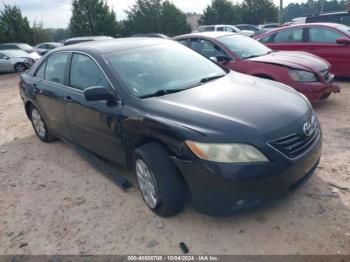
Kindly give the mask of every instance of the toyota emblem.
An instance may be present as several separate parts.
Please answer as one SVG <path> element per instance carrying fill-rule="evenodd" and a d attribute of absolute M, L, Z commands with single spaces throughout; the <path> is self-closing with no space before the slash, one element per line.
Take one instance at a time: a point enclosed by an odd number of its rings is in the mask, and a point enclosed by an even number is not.
<path fill-rule="evenodd" d="M 304 134 L 308 137 L 312 135 L 313 131 L 312 124 L 310 122 L 306 122 L 303 127 L 303 130 Z"/>

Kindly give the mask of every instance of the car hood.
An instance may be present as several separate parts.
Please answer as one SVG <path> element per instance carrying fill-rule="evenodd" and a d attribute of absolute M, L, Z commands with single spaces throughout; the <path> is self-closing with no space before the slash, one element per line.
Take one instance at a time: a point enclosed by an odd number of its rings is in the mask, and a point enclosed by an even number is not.
<path fill-rule="evenodd" d="M 232 135 L 237 140 L 251 138 L 257 135 L 271 132 L 289 125 L 302 117 L 311 110 L 308 102 L 293 89 L 285 85 L 269 80 L 258 78 L 231 71 L 227 76 L 200 86 L 177 93 L 167 95 L 160 97 L 154 97 L 142 100 L 146 112 L 169 121 L 175 122 L 179 124 L 198 131 L 203 134 L 217 140 L 223 138 L 232 139 Z M 226 134 L 223 136 L 218 136 L 218 134 Z"/>
<path fill-rule="evenodd" d="M 319 57 L 306 52 L 290 51 L 275 51 L 263 56 L 261 56 L 249 59 L 251 61 L 267 63 L 280 65 L 295 69 L 299 69 L 304 70 L 315 72 L 320 72 L 329 69 L 330 65 L 327 61 Z"/>

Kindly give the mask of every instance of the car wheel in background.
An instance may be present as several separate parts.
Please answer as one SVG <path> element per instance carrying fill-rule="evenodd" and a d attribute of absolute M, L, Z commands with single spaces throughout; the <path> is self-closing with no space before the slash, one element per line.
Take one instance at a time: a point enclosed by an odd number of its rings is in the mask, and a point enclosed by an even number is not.
<path fill-rule="evenodd" d="M 27 68 L 25 64 L 23 63 L 17 63 L 14 68 L 15 70 L 15 72 L 20 73 L 21 73 L 27 70 Z"/>
<path fill-rule="evenodd" d="M 50 131 L 49 131 L 45 122 L 42 116 L 35 106 L 31 106 L 29 112 L 30 119 L 35 132 L 39 139 L 44 142 L 50 142 L 55 140 L 54 136 L 51 135 Z"/>
<path fill-rule="evenodd" d="M 186 186 L 184 181 L 173 163 L 172 163 L 166 150 L 161 144 L 155 143 L 150 143 L 137 148 L 134 154 L 134 168 L 140 191 L 147 206 L 154 212 L 160 216 L 165 217 L 171 216 L 176 214 L 182 210 L 185 203 L 186 195 Z"/>

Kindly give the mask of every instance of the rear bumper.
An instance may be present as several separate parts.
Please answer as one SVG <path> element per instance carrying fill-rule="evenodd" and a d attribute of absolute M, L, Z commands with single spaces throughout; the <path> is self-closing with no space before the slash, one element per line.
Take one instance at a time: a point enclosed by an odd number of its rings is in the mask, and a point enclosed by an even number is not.
<path fill-rule="evenodd" d="M 292 87 L 293 87 L 299 92 L 305 95 L 310 101 L 312 103 L 316 102 L 322 99 L 327 97 L 332 93 L 339 93 L 340 91 L 340 87 L 336 84 L 333 82 L 334 75 L 330 81 L 326 83 L 318 82 L 312 82 L 306 83 L 296 82 L 292 81 L 286 84 Z"/>
<path fill-rule="evenodd" d="M 321 156 L 322 146 L 322 138 L 320 137 L 311 150 L 301 157 L 295 160 L 288 159 L 281 155 L 279 160 L 265 164 L 254 165 L 220 164 L 201 160 L 189 161 L 185 161 L 178 159 L 174 159 L 175 164 L 182 173 L 190 189 L 194 208 L 199 212 L 215 216 L 223 216 L 232 214 L 236 211 L 258 205 L 263 202 L 280 198 L 286 196 L 299 187 L 312 175 L 318 164 Z"/>

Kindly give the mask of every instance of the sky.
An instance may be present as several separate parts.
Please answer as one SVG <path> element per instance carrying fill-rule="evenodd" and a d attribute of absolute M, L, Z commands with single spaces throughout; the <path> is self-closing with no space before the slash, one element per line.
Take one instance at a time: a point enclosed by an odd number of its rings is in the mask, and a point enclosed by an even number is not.
<path fill-rule="evenodd" d="M 6 4 L 15 5 L 19 6 L 23 14 L 28 17 L 31 24 L 35 21 L 38 22 L 42 22 L 45 28 L 64 28 L 68 26 L 69 21 L 71 14 L 71 0 L 2 0 L 0 1 Z M 202 13 L 203 10 L 212 0 L 171 0 L 176 6 L 185 12 L 191 12 Z M 128 10 L 135 2 L 135 0 L 106 0 L 114 10 L 117 16 L 117 20 L 123 20 L 126 16 L 124 10 Z M 284 4 L 285 6 L 291 3 L 300 3 L 306 0 L 284 0 Z M 278 7 L 279 5 L 279 0 L 273 0 Z M 235 2 L 240 2 L 243 0 L 232 0 Z"/>

